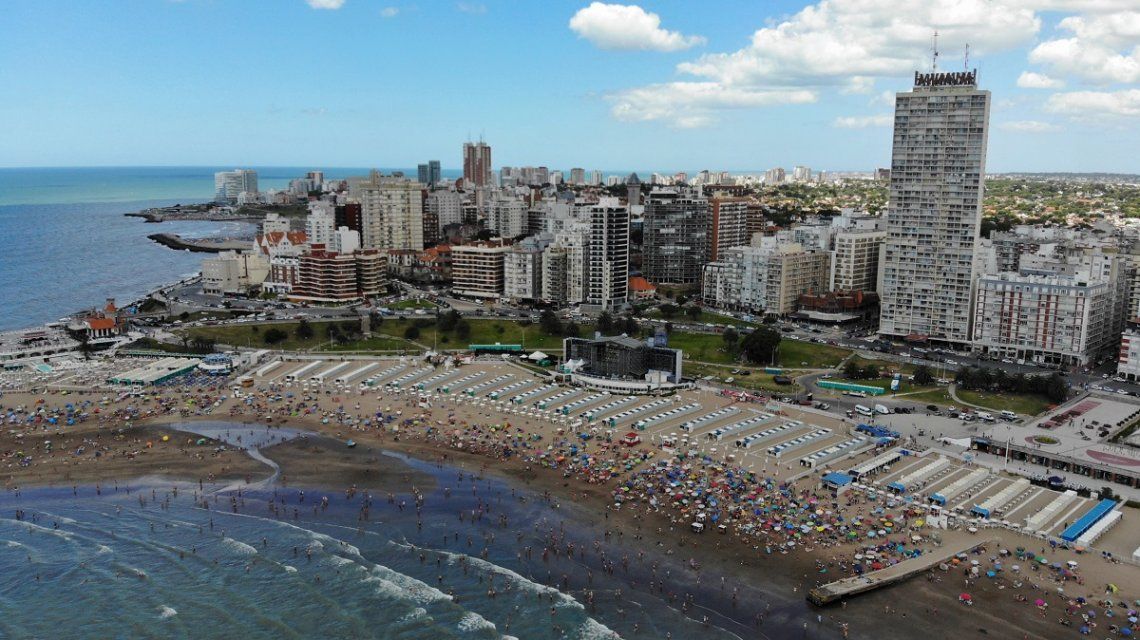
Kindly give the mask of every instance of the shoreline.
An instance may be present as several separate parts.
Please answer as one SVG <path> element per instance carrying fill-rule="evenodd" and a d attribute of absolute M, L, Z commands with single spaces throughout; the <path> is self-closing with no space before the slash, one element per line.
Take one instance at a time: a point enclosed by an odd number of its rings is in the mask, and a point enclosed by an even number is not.
<path fill-rule="evenodd" d="M 967 587 L 979 606 L 965 607 L 956 601 L 963 587 L 960 571 L 936 573 L 866 594 L 838 607 L 812 608 L 805 601 L 809 588 L 847 575 L 844 561 L 860 547 L 805 538 L 793 551 L 779 547 L 765 553 L 765 537 L 753 541 L 711 533 L 692 535 L 685 523 L 644 503 L 630 502 L 619 509 L 612 508 L 615 481 L 586 482 L 579 476 L 513 456 L 504 457 L 484 444 L 449 438 L 453 428 L 458 434 L 461 424 L 443 427 L 448 411 L 489 438 L 504 419 L 530 432 L 527 420 L 481 413 L 476 407 L 447 399 L 425 410 L 411 398 L 398 395 L 333 397 L 322 393 L 294 411 L 281 405 L 223 405 L 212 415 L 179 415 L 207 405 L 209 391 L 184 388 L 164 390 L 163 397 L 125 401 L 139 406 L 132 414 L 106 406 L 99 421 L 130 420 L 134 442 L 144 441 L 150 430 L 170 429 L 172 423 L 218 422 L 267 431 L 277 428 L 311 431 L 328 440 L 319 453 L 282 445 L 261 449 L 268 458 L 294 457 L 283 461 L 281 483 L 307 484 L 316 480 L 332 489 L 345 487 L 369 467 L 377 468 L 374 451 L 403 453 L 422 463 L 457 466 L 479 476 L 492 475 L 552 501 L 574 524 L 609 531 L 634 555 L 645 552 L 652 558 L 694 562 L 702 568 L 695 576 L 731 577 L 728 588 L 760 586 L 763 602 L 772 604 L 771 624 L 812 622 L 812 637 L 839 637 L 839 623 L 849 624 L 852 637 L 908 638 L 911 624 L 947 625 L 984 630 L 989 637 L 1020 638 L 1026 628 L 1036 637 L 1059 637 L 1055 617 L 1037 618 L 1038 609 L 1013 600 L 1016 591 L 999 582 L 973 579 Z M 1139 592 L 1135 572 L 1057 550 L 1048 554 L 1060 562 L 1076 556 L 1087 569 L 1088 588 L 1066 583 L 1071 592 L 1086 594 L 1093 600 L 1099 583 L 1114 582 L 1129 593 Z M 155 461 L 162 476 L 192 481 L 201 464 L 193 457 L 175 455 L 170 445 L 155 447 L 165 458 Z M 365 416 L 382 410 L 391 420 L 362 425 L 324 422 L 338 404 L 347 412 L 354 401 Z M 244 471 L 247 484 L 266 475 L 265 467 L 241 455 L 241 469 L 229 451 L 213 465 L 226 464 L 240 480 Z M 130 464 L 92 470 L 97 479 L 157 474 Z M 33 441 L 43 437 L 59 438 L 62 452 L 71 449 L 66 440 L 81 434 L 34 428 L 29 431 Z M 1057 600 L 1046 574 L 1024 574 L 1025 581 L 1044 580 L 1042 590 L 1029 593 Z M 65 397 L 46 393 L 48 406 L 81 402 L 91 394 L 78 393 Z M 1036 548 L 1037 541 L 1002 533 L 1003 544 L 1011 549 L 1020 544 Z M 5 396 L 5 404 L 37 402 L 38 394 Z M 71 465 L 70 457 L 57 455 L 43 466 Z M 965 532 L 942 532 L 948 543 L 966 538 Z M 365 476 L 358 482 L 366 488 L 378 480 Z M 349 437 L 357 441 L 356 448 L 341 447 Z M 273 414 L 273 428 L 267 427 L 263 417 Z M 438 423 L 438 433 L 448 438 L 428 437 Z M 107 434 L 106 424 L 93 431 Z M 44 484 L 28 479 L 22 485 Z M 343 476 L 331 472 L 338 465 Z"/>

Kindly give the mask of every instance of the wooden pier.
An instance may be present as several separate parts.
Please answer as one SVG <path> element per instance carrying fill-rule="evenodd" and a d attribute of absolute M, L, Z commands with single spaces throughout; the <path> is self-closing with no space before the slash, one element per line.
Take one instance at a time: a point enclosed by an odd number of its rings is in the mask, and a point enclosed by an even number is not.
<path fill-rule="evenodd" d="M 809 589 L 807 600 L 813 604 L 820 606 L 904 581 L 916 575 L 927 571 L 941 563 L 947 562 L 960 553 L 966 553 L 979 546 L 996 544 L 997 540 L 974 540 L 952 547 L 944 547 L 922 555 L 879 570 L 866 573 L 862 575 L 846 578 Z"/>

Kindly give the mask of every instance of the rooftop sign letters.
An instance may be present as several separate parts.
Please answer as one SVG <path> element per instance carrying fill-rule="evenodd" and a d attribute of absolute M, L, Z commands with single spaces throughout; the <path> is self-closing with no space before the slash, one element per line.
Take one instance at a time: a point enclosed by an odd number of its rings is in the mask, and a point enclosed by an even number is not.
<path fill-rule="evenodd" d="M 932 73 L 925 73 L 915 72 L 914 87 L 920 87 L 955 86 L 976 86 L 976 69 L 972 71 Z"/>

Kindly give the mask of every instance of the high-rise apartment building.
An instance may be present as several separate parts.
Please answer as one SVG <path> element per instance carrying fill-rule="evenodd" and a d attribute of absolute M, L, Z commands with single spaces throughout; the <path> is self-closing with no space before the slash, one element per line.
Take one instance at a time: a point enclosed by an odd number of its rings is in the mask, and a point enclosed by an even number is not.
<path fill-rule="evenodd" d="M 877 291 L 880 251 L 886 235 L 886 231 L 868 230 L 844 230 L 835 234 L 832 264 L 831 291 Z"/>
<path fill-rule="evenodd" d="M 215 172 L 215 202 L 232 204 L 237 203 L 239 196 L 244 193 L 257 195 L 258 191 L 258 176 L 256 171 L 247 169 L 238 169 L 231 171 Z"/>
<path fill-rule="evenodd" d="M 653 284 L 671 284 L 688 285 L 699 284 L 703 266 L 708 261 L 710 225 L 709 218 L 709 201 L 691 191 L 672 188 L 655 190 L 649 194 L 645 206 L 643 222 L 643 275 Z"/>
<path fill-rule="evenodd" d="M 590 228 L 587 249 L 588 280 L 586 290 L 586 304 L 605 310 L 619 308 L 625 305 L 628 299 L 630 213 L 628 208 L 611 203 L 602 203 L 597 206 L 591 207 L 588 214 Z"/>
<path fill-rule="evenodd" d="M 973 294 L 976 277 L 974 260 L 981 219 L 991 93 L 977 88 L 976 72 L 916 74 L 913 90 L 896 95 L 890 190 L 882 265 L 880 330 L 883 335 L 956 344 L 969 343 Z"/>
<path fill-rule="evenodd" d="M 491 147 L 483 141 L 478 142 L 466 142 L 463 146 L 463 176 L 465 184 L 477 187 L 492 186 L 492 160 Z"/>
<path fill-rule="evenodd" d="M 709 201 L 709 227 L 708 238 L 709 250 L 708 261 L 716 261 L 725 249 L 736 246 L 741 246 L 749 244 L 750 235 L 748 228 L 748 200 L 741 198 L 714 198 Z"/>
<path fill-rule="evenodd" d="M 583 185 L 585 182 L 585 170 L 582 168 L 572 168 L 570 172 L 570 184 L 575 185 Z"/>
<path fill-rule="evenodd" d="M 705 265 L 702 295 L 706 304 L 716 307 L 784 315 L 794 312 L 800 294 L 824 291 L 827 287 L 830 271 L 830 255 L 827 251 L 809 250 L 798 244 L 778 243 L 770 237 L 759 246 L 740 246 L 725 250 L 720 260 Z"/>
<path fill-rule="evenodd" d="M 361 203 L 361 234 L 363 247 L 371 248 L 421 251 L 424 247 L 423 232 L 422 185 L 402 177 L 383 176 L 373 169 L 368 179 L 357 181 L 351 195 Z"/>
<path fill-rule="evenodd" d="M 432 160 L 425 164 L 419 164 L 417 168 L 418 180 L 420 183 L 430 187 L 435 185 L 441 181 L 441 168 L 440 161 L 436 160 Z"/>

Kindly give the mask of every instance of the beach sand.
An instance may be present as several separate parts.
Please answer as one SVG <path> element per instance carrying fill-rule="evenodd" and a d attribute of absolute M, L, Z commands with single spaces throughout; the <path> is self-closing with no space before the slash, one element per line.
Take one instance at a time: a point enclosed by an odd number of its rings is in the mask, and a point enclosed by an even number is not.
<path fill-rule="evenodd" d="M 594 518 L 588 524 L 623 533 L 624 543 L 652 554 L 669 552 L 698 562 L 705 574 L 728 576 L 728 583 L 766 584 L 773 617 L 783 609 L 803 616 L 803 599 L 810 586 L 847 576 L 835 564 L 855 551 L 850 545 L 814 549 L 808 544 L 790 553 L 764 553 L 763 547 L 741 544 L 734 536 L 693 535 L 661 516 L 631 509 L 611 510 L 613 483 L 591 484 L 514 458 L 505 460 L 448 448 L 412 435 L 406 428 L 399 437 L 386 430 L 322 423 L 320 416 L 351 403 L 350 413 L 360 415 L 397 411 L 443 422 L 451 413 L 461 422 L 489 424 L 505 420 L 528 431 L 551 433 L 555 426 L 542 420 L 499 416 L 487 409 L 450 401 L 422 410 L 410 399 L 371 392 L 346 398 L 327 395 L 314 402 L 320 410 L 275 421 L 325 435 L 268 447 L 262 453 L 282 466 L 281 483 L 302 486 L 408 491 L 417 482 L 428 483 L 382 450 L 402 453 L 427 461 L 444 461 L 476 473 L 496 474 L 553 499 L 573 502 Z M 214 480 L 266 477 L 266 468 L 237 450 L 215 451 L 216 444 L 191 445 L 186 434 L 170 430 L 169 423 L 199 419 L 255 422 L 264 418 L 264 411 L 232 403 L 229 412 L 218 410 L 207 416 L 157 411 L 136 417 L 129 429 L 113 418 L 62 428 L 10 426 L 0 434 L 0 449 L 7 452 L 1 472 L 7 486 L 91 484 L 149 476 L 195 481 L 213 474 Z M 1022 588 L 1014 589 L 1011 580 L 973 579 L 969 585 L 961 569 L 935 573 L 855 598 L 848 603 L 812 611 L 804 631 L 805 637 L 841 637 L 841 624 L 846 624 L 850 637 L 912 638 L 927 630 L 954 630 L 954 634 L 1000 638 L 1075 638 L 1077 630 L 1057 624 L 1064 601 L 1045 572 L 1022 571 Z M 1140 569 L 1069 551 L 1044 549 L 1049 562 L 1079 561 L 1085 584 L 1064 583 L 1066 597 L 1104 598 L 1105 583 L 1114 583 L 1121 591 L 1113 599 L 1140 597 Z M 104 394 L 7 394 L 0 401 L 2 407 L 33 406 L 42 398 L 47 405 L 99 403 Z M 1044 542 L 997 528 L 978 535 L 979 541 L 996 536 L 1002 548 L 1024 547 L 1037 552 Z M 126 402 L 147 405 L 147 401 L 133 400 L 103 404 L 102 416 L 110 416 Z M 963 531 L 940 532 L 947 544 L 969 534 Z M 974 606 L 959 604 L 958 595 L 965 591 L 973 596 Z M 30 465 L 20 466 L 17 451 L 33 456 Z M 998 549 L 989 548 L 979 558 L 985 566 Z M 1032 603 L 1043 596 L 1051 607 L 1043 610 Z M 727 592 L 719 605 L 731 615 Z M 343 444 L 349 436 L 358 443 L 352 450 Z M 53 441 L 50 453 L 41 447 L 45 439 Z M 84 456 L 72 455 L 79 446 L 87 446 Z M 105 453 L 97 459 L 91 456 L 93 446 Z M 1027 602 L 1018 602 L 1017 594 L 1027 596 Z"/>

